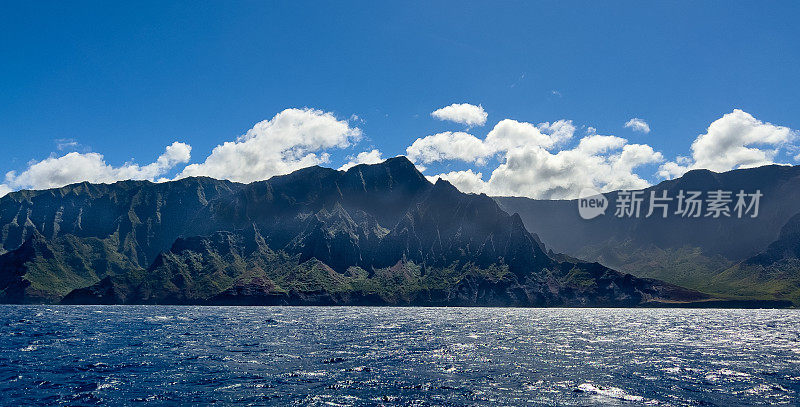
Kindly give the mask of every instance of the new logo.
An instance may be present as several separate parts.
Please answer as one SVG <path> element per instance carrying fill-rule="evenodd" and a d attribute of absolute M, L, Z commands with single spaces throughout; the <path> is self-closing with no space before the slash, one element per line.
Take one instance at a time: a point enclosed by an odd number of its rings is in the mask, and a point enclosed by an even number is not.
<path fill-rule="evenodd" d="M 579 215 L 584 219 L 592 219 L 598 216 L 603 215 L 608 207 L 608 199 L 601 193 L 591 188 L 585 188 L 579 193 L 578 206 Z"/>

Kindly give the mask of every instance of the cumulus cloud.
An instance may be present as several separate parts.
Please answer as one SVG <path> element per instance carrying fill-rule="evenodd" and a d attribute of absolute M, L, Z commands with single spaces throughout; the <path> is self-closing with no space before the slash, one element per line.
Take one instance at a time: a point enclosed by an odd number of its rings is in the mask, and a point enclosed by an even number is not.
<path fill-rule="evenodd" d="M 564 142 L 573 136 L 575 129 L 571 121 L 563 120 L 552 123 L 542 123 L 538 125 L 506 119 L 496 124 L 483 140 L 464 132 L 443 132 L 415 140 L 406 150 L 409 159 L 414 162 L 427 163 L 451 160 L 457 160 L 484 165 L 490 157 L 500 153 L 525 146 L 539 146 L 547 148 L 551 148 Z"/>
<path fill-rule="evenodd" d="M 797 131 L 757 120 L 752 115 L 737 109 L 710 124 L 705 134 L 699 135 L 691 145 L 691 153 L 665 163 L 662 154 L 645 144 L 631 144 L 625 138 L 598 134 L 596 129 L 590 127 L 576 139 L 576 127 L 569 119 L 535 124 L 508 119 L 499 121 L 483 138 L 461 131 L 448 131 L 416 139 L 405 151 L 420 171 L 425 171 L 424 165 L 438 162 L 455 161 L 484 167 L 482 172 L 472 168 L 429 176 L 429 180 L 444 179 L 466 192 L 521 196 L 543 199 L 567 199 L 576 197 L 587 186 L 602 191 L 645 188 L 651 184 L 639 174 L 645 166 L 660 164 L 657 175 L 666 178 L 679 176 L 691 169 L 704 168 L 719 171 L 771 164 L 783 148 L 788 161 L 800 150 L 793 142 L 798 135 Z M 351 147 L 362 138 L 361 130 L 352 125 L 360 120 L 354 116 L 347 120 L 339 120 L 331 113 L 308 108 L 284 110 L 270 119 L 258 123 L 242 136 L 219 145 L 202 161 L 175 171 L 177 165 L 189 163 L 192 147 L 182 142 L 172 143 L 154 162 L 144 165 L 129 162 L 117 167 L 107 164 L 102 153 L 69 151 L 77 146 L 73 140 L 57 140 L 65 151 L 44 160 L 31 162 L 22 172 L 9 172 L 0 186 L 0 196 L 23 188 L 44 189 L 84 181 L 105 183 L 128 179 L 166 181 L 168 175 L 179 172 L 178 178 L 200 175 L 242 182 L 261 180 L 312 165 L 330 163 L 330 150 Z M 452 105 L 434 112 L 449 120 L 467 124 L 484 124 L 487 117 L 480 106 L 466 105 L 481 110 L 480 120 L 457 114 L 464 105 Z M 345 170 L 359 164 L 374 164 L 383 160 L 383 154 L 376 148 L 348 157 L 339 169 Z M 637 131 L 648 132 L 649 128 L 643 120 L 634 118 L 625 125 Z M 800 154 L 793 158 L 800 162 Z"/>
<path fill-rule="evenodd" d="M 382 162 L 383 160 L 381 152 L 377 148 L 372 150 L 358 153 L 355 157 L 347 157 L 350 161 L 339 168 L 340 171 L 345 171 L 354 166 L 361 164 L 376 164 Z"/>
<path fill-rule="evenodd" d="M 485 143 L 493 152 L 502 152 L 517 148 L 523 147 L 537 146 L 549 149 L 554 147 L 572 138 L 574 134 L 575 127 L 570 120 L 560 120 L 553 123 L 545 122 L 535 126 L 530 123 L 517 121 L 509 119 L 504 119 L 496 124 L 492 130 L 486 135 Z"/>
<path fill-rule="evenodd" d="M 440 178 L 448 181 L 461 191 L 468 193 L 486 193 L 488 189 L 487 183 L 483 179 L 483 174 L 480 172 L 475 172 L 471 169 L 463 171 L 455 171 L 427 177 L 429 181 L 434 183 Z"/>
<path fill-rule="evenodd" d="M 266 179 L 272 176 L 284 174 L 309 166 L 327 163 L 330 156 L 325 150 L 335 148 L 345 148 L 360 140 L 362 133 L 357 127 L 351 127 L 348 121 L 338 120 L 332 113 L 307 108 L 303 109 L 286 109 L 270 119 L 258 123 L 245 134 L 233 141 L 226 142 L 216 147 L 203 163 L 188 165 L 178 177 L 205 176 L 242 182 L 250 182 Z"/>
<path fill-rule="evenodd" d="M 486 158 L 495 152 L 481 140 L 472 135 L 462 132 L 444 132 L 417 139 L 407 149 L 407 157 L 413 162 L 428 163 L 446 160 L 458 160 L 483 164 Z"/>
<path fill-rule="evenodd" d="M 486 122 L 488 115 L 484 110 L 481 105 L 476 106 L 471 104 L 466 103 L 460 104 L 454 103 L 454 104 L 438 109 L 431 113 L 431 116 L 442 121 L 451 121 L 464 124 L 468 126 L 483 126 Z"/>
<path fill-rule="evenodd" d="M 650 184 L 633 171 L 642 165 L 663 161 L 662 155 L 646 145 L 634 144 L 627 144 L 627 140 L 618 137 L 597 135 L 591 135 L 583 138 L 575 148 L 562 150 L 554 153 L 538 146 L 533 146 L 512 150 L 506 154 L 505 161 L 494 170 L 488 182 L 488 188 L 491 194 L 525 196 L 544 199 L 565 199 L 577 197 L 580 191 L 585 188 L 592 188 L 604 191 L 623 189 L 637 189 L 646 187 Z"/>
<path fill-rule="evenodd" d="M 487 134 L 485 142 L 493 151 L 504 151 L 526 145 L 534 145 L 546 147 L 550 147 L 555 144 L 555 140 L 530 123 L 517 121 L 509 119 L 505 119 L 496 124 L 494 128 Z"/>
<path fill-rule="evenodd" d="M 637 118 L 633 118 L 625 123 L 624 127 L 629 128 L 636 132 L 640 132 L 646 134 L 650 132 L 650 128 L 647 122 L 641 119 Z"/>
<path fill-rule="evenodd" d="M 573 136 L 576 129 L 571 120 L 563 120 L 563 119 L 552 123 L 546 122 L 538 124 L 537 127 L 540 131 L 548 135 L 553 142 L 553 145 L 557 145 L 570 140 Z"/>
<path fill-rule="evenodd" d="M 576 129 L 570 120 L 562 120 L 538 125 L 507 119 L 498 123 L 483 140 L 470 135 L 459 136 L 463 143 L 457 143 L 449 132 L 446 137 L 429 136 L 416 141 L 408 149 L 409 159 L 427 162 L 449 160 L 480 163 L 488 157 L 497 154 L 500 162 L 485 181 L 482 173 L 471 170 L 449 172 L 432 176 L 432 180 L 439 178 L 447 180 L 463 191 L 499 195 L 511 195 L 545 199 L 563 199 L 576 197 L 582 189 L 589 187 L 604 191 L 647 187 L 649 183 L 634 172 L 641 166 L 663 161 L 663 156 L 647 145 L 629 144 L 627 140 L 619 137 L 590 134 L 584 137 L 571 149 L 556 149 L 573 137 Z"/>
<path fill-rule="evenodd" d="M 169 171 L 179 164 L 189 162 L 192 147 L 182 142 L 175 142 L 166 148 L 164 153 L 158 157 L 155 162 L 142 166 L 134 163 L 127 163 L 117 168 L 106 163 L 103 155 L 98 153 L 84 153 L 72 152 L 59 157 L 53 156 L 41 161 L 30 163 L 27 169 L 18 174 L 14 171 L 7 173 L 5 179 L 5 184 L 0 185 L 0 195 L 19 189 L 43 189 L 59 187 L 74 183 L 86 181 L 97 183 L 109 183 L 117 181 L 130 179 L 141 180 L 153 180 Z"/>
<path fill-rule="evenodd" d="M 499 122 L 482 140 L 471 135 L 461 137 L 465 142 L 456 143 L 450 138 L 427 137 L 416 141 L 417 146 L 409 149 L 409 157 L 425 162 L 452 160 L 483 163 L 490 157 L 497 156 L 500 164 L 486 176 L 471 169 L 440 174 L 428 177 L 433 180 L 440 178 L 447 180 L 466 192 L 484 192 L 491 195 L 513 195 L 544 199 L 563 199 L 576 197 L 583 188 L 589 187 L 603 191 L 644 188 L 650 185 L 649 181 L 638 174 L 643 166 L 661 163 L 657 174 L 666 178 L 679 176 L 691 169 L 702 168 L 718 171 L 759 166 L 773 163 L 782 148 L 791 146 L 799 133 L 786 127 L 760 121 L 744 111 L 737 109 L 712 123 L 705 134 L 701 134 L 692 144 L 690 156 L 680 156 L 666 163 L 662 154 L 646 144 L 630 144 L 625 138 L 597 134 L 593 128 L 570 149 L 562 146 L 574 137 L 575 127 L 566 120 L 536 125 L 507 119 Z M 649 127 L 643 120 L 634 118 L 625 125 L 636 131 L 648 133 Z"/>
<path fill-rule="evenodd" d="M 660 167 L 659 176 L 666 178 L 677 177 L 692 169 L 698 169 L 703 168 L 718 172 L 739 168 L 746 168 L 772 164 L 780 149 L 786 146 L 797 137 L 797 132 L 787 127 L 775 125 L 758 120 L 748 113 L 736 108 L 733 112 L 727 114 L 711 123 L 706 133 L 698 136 L 691 145 L 691 157 L 679 157 L 674 161 L 667 162 Z"/>

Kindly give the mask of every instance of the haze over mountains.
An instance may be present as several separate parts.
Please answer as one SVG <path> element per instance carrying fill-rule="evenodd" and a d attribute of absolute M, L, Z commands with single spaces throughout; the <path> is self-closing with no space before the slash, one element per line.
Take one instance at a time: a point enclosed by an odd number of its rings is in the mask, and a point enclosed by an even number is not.
<path fill-rule="evenodd" d="M 513 306 L 631 306 L 669 304 L 723 304 L 723 298 L 796 299 L 782 293 L 748 293 L 727 289 L 710 290 L 692 282 L 694 270 L 720 275 L 737 261 L 754 256 L 778 238 L 778 230 L 800 207 L 773 198 L 784 192 L 786 199 L 797 198 L 797 168 L 771 167 L 720 174 L 691 172 L 681 179 L 660 184 L 656 188 L 758 185 L 764 191 L 763 218 L 725 222 L 697 221 L 689 238 L 678 236 L 688 226 L 653 220 L 654 224 L 603 218 L 587 221 L 578 218 L 575 201 L 537 201 L 521 198 L 496 198 L 460 192 L 446 181 L 429 182 L 405 157 L 397 157 L 376 165 L 358 165 L 344 172 L 314 166 L 248 185 L 206 178 L 190 178 L 169 182 L 124 181 L 111 184 L 76 184 L 54 190 L 13 192 L 0 199 L 0 301 L 16 303 L 45 302 L 131 304 L 321 304 Z M 758 265 L 760 272 L 796 276 L 793 227 L 789 227 L 778 243 L 747 266 Z M 634 276 L 653 277 L 714 293 L 710 295 L 668 283 Z M 686 272 L 669 274 L 682 259 L 692 267 Z M 737 281 L 750 274 L 741 267 L 725 281 Z M 651 254 L 660 253 L 673 262 L 662 265 Z M 629 275 L 605 266 L 619 267 Z M 603 264 L 582 261 L 580 256 Z"/>
<path fill-rule="evenodd" d="M 800 166 L 772 165 L 717 173 L 706 170 L 694 170 L 677 179 L 662 182 L 644 190 L 645 201 L 653 190 L 657 196 L 675 197 L 682 191 L 712 191 L 717 190 L 754 192 L 759 190 L 762 194 L 758 216 L 705 217 L 705 211 L 699 218 L 685 218 L 675 213 L 676 202 L 671 203 L 669 216 L 663 219 L 660 214 L 647 218 L 644 211 L 640 217 L 614 217 L 614 206 L 618 192 L 606 194 L 611 208 L 604 215 L 587 221 L 578 216 L 576 200 L 546 201 L 525 198 L 497 197 L 496 201 L 507 211 L 519 213 L 529 230 L 535 230 L 545 243 L 554 250 L 590 261 L 597 261 L 609 267 L 643 277 L 655 278 L 710 293 L 752 298 L 789 299 L 797 303 L 800 299 L 800 268 L 795 263 L 799 253 L 791 249 L 800 239 L 793 231 L 797 229 L 797 215 L 800 210 Z M 775 263 L 781 264 L 781 273 L 770 272 L 769 266 Z M 759 254 L 768 249 L 768 254 Z"/>

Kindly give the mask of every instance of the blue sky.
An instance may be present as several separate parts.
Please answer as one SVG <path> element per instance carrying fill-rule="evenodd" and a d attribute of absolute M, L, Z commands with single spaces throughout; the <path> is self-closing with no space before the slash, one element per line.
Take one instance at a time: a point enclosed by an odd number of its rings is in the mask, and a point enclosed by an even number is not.
<path fill-rule="evenodd" d="M 490 2 L 467 4 L 456 2 L 385 3 L 381 2 L 237 2 L 135 2 L 123 5 L 83 1 L 72 4 L 61 2 L 4 2 L 0 7 L 0 173 L 22 173 L 33 163 L 72 152 L 101 154 L 109 166 L 152 163 L 176 140 L 192 146 L 190 163 L 202 163 L 216 145 L 234 140 L 259 122 L 290 108 L 309 108 L 330 113 L 360 130 L 360 141 L 351 140 L 346 148 L 329 148 L 328 166 L 337 168 L 358 152 L 379 149 L 383 158 L 401 154 L 417 139 L 445 131 L 464 131 L 482 140 L 503 118 L 535 124 L 571 119 L 575 136 L 549 152 L 573 148 L 592 126 L 598 134 L 622 137 L 630 144 L 647 145 L 664 157 L 639 166 L 634 172 L 647 182 L 657 182 L 659 167 L 679 156 L 691 156 L 690 144 L 715 121 L 739 108 L 760 122 L 800 130 L 800 33 L 797 2 L 693 2 Z M 470 169 L 482 172 L 484 182 L 507 158 L 502 152 L 479 163 L 456 159 L 419 163 L 427 175 Z M 468 126 L 431 117 L 432 111 L 456 102 L 482 106 L 489 118 L 484 126 Z M 793 130 L 769 144 L 771 161 L 794 164 Z M 633 117 L 646 121 L 652 131 L 646 134 L 622 126 Z M 174 177 L 186 163 L 182 162 L 158 176 Z M 12 190 L 27 187 L 22 181 L 5 180 Z M 514 194 L 513 186 L 505 185 L 504 194 Z M 604 178 L 599 186 L 616 184 Z"/>

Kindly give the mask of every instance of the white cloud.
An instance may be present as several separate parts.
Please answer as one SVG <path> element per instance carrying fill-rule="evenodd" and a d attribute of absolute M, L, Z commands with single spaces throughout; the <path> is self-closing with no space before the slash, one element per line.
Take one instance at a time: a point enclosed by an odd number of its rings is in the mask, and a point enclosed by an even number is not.
<path fill-rule="evenodd" d="M 156 163 L 149 165 L 159 169 L 158 175 L 172 168 L 178 164 L 187 163 L 191 157 L 191 146 L 185 143 L 179 142 L 175 142 L 165 149 L 165 153 L 158 157 Z M 154 175 L 147 178 L 152 178 L 156 176 Z"/>
<path fill-rule="evenodd" d="M 454 104 L 438 109 L 431 113 L 431 116 L 440 120 L 447 121 L 452 121 L 458 123 L 466 124 L 468 126 L 483 126 L 486 122 L 488 115 L 484 110 L 481 105 L 476 106 L 471 104 L 466 103 L 460 104 L 454 103 Z"/>
<path fill-rule="evenodd" d="M 18 174 L 13 171 L 6 174 L 6 183 L 0 186 L 0 192 L 21 189 L 43 189 L 59 187 L 74 183 L 86 181 L 97 183 L 109 183 L 122 180 L 134 179 L 139 180 L 154 180 L 179 164 L 188 162 L 190 158 L 191 146 L 180 142 L 175 142 L 166 148 L 164 153 L 154 162 L 143 166 L 133 163 L 127 163 L 119 167 L 110 166 L 106 163 L 102 154 L 96 153 L 84 153 L 72 152 L 59 157 L 53 156 L 38 162 L 32 162 L 24 172 Z"/>
<path fill-rule="evenodd" d="M 797 132 L 787 127 L 779 126 L 757 120 L 752 115 L 736 108 L 732 113 L 727 114 L 711 123 L 706 133 L 698 136 L 691 146 L 692 154 L 691 158 L 682 157 L 662 165 L 659 170 L 659 175 L 665 178 L 677 177 L 692 169 L 698 169 L 703 168 L 718 172 L 739 168 L 746 168 L 772 164 L 780 149 L 786 146 L 797 137 Z"/>
<path fill-rule="evenodd" d="M 382 162 L 383 160 L 381 152 L 377 149 L 372 149 L 374 150 L 362 152 L 358 154 L 354 157 L 347 157 L 350 161 L 339 168 L 340 171 L 345 171 L 354 166 L 361 164 L 376 164 Z"/>
<path fill-rule="evenodd" d="M 350 126 L 347 121 L 336 119 L 332 113 L 306 108 L 304 109 L 287 109 L 279 113 L 271 119 L 260 122 L 235 141 L 226 142 L 216 147 L 203 163 L 188 165 L 178 177 L 197 176 L 205 176 L 242 182 L 250 182 L 267 179 L 271 176 L 285 174 L 305 167 L 329 162 L 329 155 L 325 150 L 333 148 L 346 148 L 361 139 L 361 129 Z"/>
<path fill-rule="evenodd" d="M 651 184 L 637 173 L 645 166 L 662 163 L 657 173 L 664 178 L 678 177 L 690 169 L 703 168 L 719 171 L 770 164 L 784 148 L 789 161 L 800 149 L 791 143 L 799 133 L 789 128 L 759 121 L 746 112 L 735 110 L 710 124 L 707 131 L 694 140 L 689 157 L 679 156 L 668 162 L 648 144 L 633 144 L 621 137 L 597 134 L 594 128 L 586 128 L 587 134 L 575 140 L 576 127 L 568 119 L 535 124 L 508 119 L 500 120 L 482 139 L 466 132 L 444 132 L 416 139 L 405 151 L 421 172 L 426 164 L 445 161 L 455 161 L 482 166 L 493 165 L 481 172 L 473 168 L 428 176 L 433 181 L 439 178 L 447 180 L 463 191 L 493 195 L 511 195 L 545 199 L 574 199 L 582 189 L 589 187 L 603 191 L 644 188 Z M 350 125 L 360 119 L 339 120 L 331 113 L 307 108 L 283 110 L 271 119 L 258 123 L 244 135 L 219 145 L 202 162 L 185 166 L 177 178 L 202 175 L 242 182 L 251 182 L 290 172 L 311 165 L 330 162 L 329 150 L 349 147 L 361 139 L 361 130 Z M 104 183 L 127 179 L 166 181 L 177 165 L 189 162 L 192 148 L 186 143 L 174 142 L 151 164 L 127 163 L 117 167 L 107 164 L 102 154 L 73 152 L 30 163 L 23 172 L 9 172 L 0 186 L 0 196 L 22 188 L 44 189 L 84 181 Z M 371 164 L 381 162 L 384 156 L 377 148 L 349 156 L 340 171 L 362 163 Z M 72 140 L 59 140 L 65 149 L 75 147 Z M 625 125 L 636 130 L 636 124 L 633 119 Z M 793 160 L 800 161 L 800 153 Z"/>
<path fill-rule="evenodd" d="M 498 155 L 501 162 L 491 173 L 488 180 L 484 180 L 483 173 L 468 170 L 449 172 L 428 177 L 433 180 L 440 178 L 448 180 L 464 192 L 482 192 L 492 195 L 513 195 L 547 199 L 575 198 L 582 189 L 589 187 L 605 191 L 614 189 L 647 187 L 649 183 L 634 172 L 640 166 L 663 161 L 662 155 L 646 145 L 632 144 L 620 137 L 599 135 L 592 133 L 584 137 L 571 149 L 554 150 L 573 138 L 576 128 L 570 120 L 560 120 L 552 123 L 546 122 L 538 125 L 506 119 L 498 122 L 483 140 L 469 134 L 446 132 L 416 140 L 407 150 L 409 159 L 426 163 L 449 160 L 455 160 L 482 165 L 492 156 Z"/>
<path fill-rule="evenodd" d="M 540 123 L 537 127 L 530 123 L 506 119 L 496 124 L 483 140 L 465 132 L 446 132 L 440 133 L 415 140 L 406 150 L 408 158 L 413 162 L 427 163 L 450 160 L 456 160 L 484 165 L 489 158 L 499 153 L 526 146 L 540 146 L 548 149 L 564 142 L 573 136 L 575 128 L 569 120 L 560 120 L 553 123 Z"/>
<path fill-rule="evenodd" d="M 501 164 L 492 171 L 488 180 L 484 180 L 483 174 L 472 170 L 449 172 L 428 177 L 433 180 L 440 178 L 448 180 L 464 192 L 481 192 L 493 195 L 512 195 L 546 199 L 563 199 L 576 197 L 583 188 L 589 187 L 604 191 L 616 189 L 644 188 L 650 184 L 634 172 L 640 166 L 663 161 L 663 156 L 646 145 L 632 144 L 620 137 L 591 134 L 584 137 L 571 149 L 551 150 L 571 139 L 576 129 L 571 121 L 562 120 L 552 123 L 542 123 L 538 125 L 506 119 L 501 121 L 489 132 L 484 140 L 468 135 L 463 136 L 463 144 L 449 137 L 428 137 L 416 140 L 408 150 L 410 159 L 428 162 L 446 160 L 458 160 L 468 162 L 481 162 L 491 155 L 500 154 Z"/>
<path fill-rule="evenodd" d="M 575 198 L 581 190 L 588 187 L 604 191 L 620 189 L 637 189 L 646 187 L 650 184 L 632 171 L 642 165 L 663 161 L 662 155 L 646 145 L 630 144 L 624 139 L 611 136 L 590 135 L 583 138 L 575 148 L 563 150 L 553 153 L 538 146 L 525 147 L 508 151 L 504 162 L 493 171 L 488 183 L 489 192 L 494 195 L 513 195 L 544 199 L 564 199 Z"/>
<path fill-rule="evenodd" d="M 475 172 L 471 169 L 463 171 L 455 171 L 426 177 L 431 181 L 435 183 L 438 178 L 446 180 L 452 184 L 462 192 L 471 193 L 486 193 L 488 190 L 488 185 L 483 179 L 483 174 L 479 172 Z"/>
<path fill-rule="evenodd" d="M 625 123 L 624 127 L 632 130 L 636 132 L 640 132 L 646 134 L 650 133 L 650 128 L 647 122 L 641 119 L 637 118 L 633 118 Z"/>
<path fill-rule="evenodd" d="M 537 127 L 540 131 L 548 135 L 553 142 L 553 145 L 558 145 L 571 139 L 574 135 L 576 129 L 571 120 L 563 120 L 563 119 L 552 123 L 546 122 L 538 124 Z"/>
<path fill-rule="evenodd" d="M 485 143 L 494 151 L 505 151 L 527 145 L 533 145 L 547 147 L 551 147 L 557 142 L 550 135 L 543 133 L 540 129 L 530 123 L 517 121 L 509 119 L 504 119 L 495 125 L 495 126 L 486 136 Z"/>
<path fill-rule="evenodd" d="M 622 148 L 626 143 L 628 141 L 620 137 L 591 134 L 581 139 L 576 149 L 582 153 L 588 155 L 595 155 L 599 153 L 604 153 L 610 150 Z"/>
<path fill-rule="evenodd" d="M 415 140 L 406 150 L 408 158 L 413 162 L 428 163 L 447 160 L 458 160 L 483 164 L 486 158 L 495 152 L 481 140 L 467 133 L 461 132 L 443 132 Z"/>

